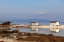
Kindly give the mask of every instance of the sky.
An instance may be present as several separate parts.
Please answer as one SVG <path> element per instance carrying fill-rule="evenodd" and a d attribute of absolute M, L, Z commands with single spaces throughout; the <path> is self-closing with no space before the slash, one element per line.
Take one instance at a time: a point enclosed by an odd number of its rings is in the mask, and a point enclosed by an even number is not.
<path fill-rule="evenodd" d="M 49 20 L 60 21 L 64 21 L 63 17 L 64 19 L 64 0 L 0 0 L 0 20 L 4 20 L 13 19 L 42 19 Z"/>

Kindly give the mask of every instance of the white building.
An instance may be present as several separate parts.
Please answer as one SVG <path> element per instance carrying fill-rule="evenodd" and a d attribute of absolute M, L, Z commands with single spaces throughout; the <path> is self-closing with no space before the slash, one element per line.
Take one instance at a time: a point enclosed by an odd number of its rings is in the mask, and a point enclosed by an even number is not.
<path fill-rule="evenodd" d="M 30 25 L 34 26 L 38 26 L 40 24 L 37 22 L 31 22 Z M 32 28 L 32 30 L 38 31 L 38 28 Z"/>
<path fill-rule="evenodd" d="M 50 26 L 59 26 L 60 24 L 60 22 L 56 21 L 50 21 Z"/>
<path fill-rule="evenodd" d="M 30 25 L 35 25 L 33 26 L 39 25 L 38 22 L 31 22 Z"/>
<path fill-rule="evenodd" d="M 56 21 L 50 21 L 50 26 L 59 26 L 60 24 L 60 22 Z M 50 28 L 50 31 L 55 32 L 60 32 L 59 28 Z"/>

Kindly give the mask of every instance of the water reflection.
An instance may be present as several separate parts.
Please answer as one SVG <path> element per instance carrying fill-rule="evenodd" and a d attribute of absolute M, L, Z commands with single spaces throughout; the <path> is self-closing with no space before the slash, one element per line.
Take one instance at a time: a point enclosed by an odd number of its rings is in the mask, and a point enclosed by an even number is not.
<path fill-rule="evenodd" d="M 64 30 L 64 29 L 60 29 L 60 32 L 58 33 L 49 32 L 51 31 L 48 29 L 39 29 L 39 31 L 31 31 L 31 29 L 27 28 L 19 28 L 19 32 L 26 32 L 35 33 L 46 34 L 52 34 L 56 36 L 64 36 L 64 32 L 63 34 Z M 15 28 L 11 28 L 11 30 L 15 30 Z"/>

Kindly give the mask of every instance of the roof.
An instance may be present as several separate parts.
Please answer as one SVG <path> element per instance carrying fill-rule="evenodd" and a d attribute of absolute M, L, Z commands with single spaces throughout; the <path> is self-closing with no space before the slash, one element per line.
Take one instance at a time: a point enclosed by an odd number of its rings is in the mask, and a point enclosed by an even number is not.
<path fill-rule="evenodd" d="M 32 23 L 39 23 L 37 22 L 29 22 Z"/>
<path fill-rule="evenodd" d="M 50 23 L 55 23 L 60 21 L 50 21 Z"/>

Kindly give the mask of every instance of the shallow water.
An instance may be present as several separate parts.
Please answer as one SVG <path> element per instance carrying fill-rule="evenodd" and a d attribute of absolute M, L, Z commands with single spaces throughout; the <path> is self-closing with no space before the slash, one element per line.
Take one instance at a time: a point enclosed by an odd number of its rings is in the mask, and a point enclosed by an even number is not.
<path fill-rule="evenodd" d="M 34 33 L 46 34 L 52 34 L 56 36 L 64 36 L 64 29 L 61 29 L 59 33 L 50 32 L 50 30 L 48 29 L 39 29 L 39 31 L 32 31 L 31 29 L 27 28 L 19 28 L 19 32 L 23 32 Z M 11 30 L 15 30 L 15 28 L 11 28 Z"/>
<path fill-rule="evenodd" d="M 64 29 L 60 29 L 60 32 L 58 33 L 54 33 L 49 31 L 51 30 L 47 29 L 42 28 L 44 29 L 40 28 L 39 31 L 32 31 L 31 29 L 27 28 L 19 28 L 19 31 L 22 32 L 26 32 L 35 33 L 46 34 L 52 34 L 58 36 L 64 36 Z M 49 25 L 49 22 L 44 22 L 46 23 L 41 22 L 38 24 L 43 25 Z M 29 24 L 29 22 L 15 22 L 13 23 L 24 24 Z M 11 28 L 13 30 L 16 28 Z M 64 23 L 60 23 L 63 24 L 64 24 Z"/>

